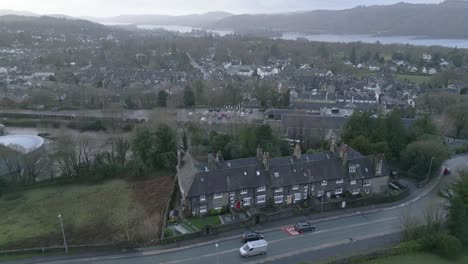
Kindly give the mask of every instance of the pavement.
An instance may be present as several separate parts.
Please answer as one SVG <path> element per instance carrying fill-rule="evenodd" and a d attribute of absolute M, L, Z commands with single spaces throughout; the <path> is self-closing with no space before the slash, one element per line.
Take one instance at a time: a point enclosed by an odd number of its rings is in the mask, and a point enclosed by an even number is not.
<path fill-rule="evenodd" d="M 425 187 L 414 191 L 411 195 L 402 201 L 393 204 L 377 205 L 368 207 L 335 212 L 290 218 L 261 226 L 256 226 L 264 235 L 269 244 L 267 254 L 243 259 L 239 255 L 239 249 L 241 245 L 239 238 L 242 229 L 237 230 L 217 236 L 210 236 L 174 244 L 142 249 L 138 252 L 104 256 L 75 256 L 71 259 L 61 259 L 41 258 L 12 262 L 10 263 L 52 263 L 56 264 L 75 263 L 114 263 L 147 264 L 159 263 L 163 264 L 188 263 L 195 264 L 218 263 L 298 263 L 304 261 L 323 261 L 338 257 L 364 253 L 398 243 L 403 226 L 402 222 L 406 217 L 422 220 L 425 212 L 431 208 L 443 208 L 444 200 L 438 196 L 438 190 L 448 182 L 456 177 L 455 171 L 468 168 L 468 155 L 451 158 L 443 165 L 452 168 L 454 173 L 448 176 L 442 176 Z M 308 220 L 314 223 L 316 231 L 311 233 L 299 234 L 292 231 L 291 227 L 297 220 Z"/>

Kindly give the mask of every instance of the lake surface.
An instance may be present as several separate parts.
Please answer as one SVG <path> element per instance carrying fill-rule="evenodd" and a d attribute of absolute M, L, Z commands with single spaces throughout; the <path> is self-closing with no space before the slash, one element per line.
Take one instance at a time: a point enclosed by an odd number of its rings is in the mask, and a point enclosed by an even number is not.
<path fill-rule="evenodd" d="M 419 36 L 377 36 L 353 34 L 312 34 L 314 35 L 297 33 L 285 33 L 279 38 L 287 40 L 296 40 L 299 38 L 304 38 L 310 41 L 331 42 L 335 42 L 348 43 L 355 42 L 374 43 L 378 41 L 383 44 L 405 44 L 425 46 L 441 46 L 455 48 L 455 47 L 460 48 L 468 49 L 468 39 L 441 39 L 427 38 Z M 138 28 L 151 30 L 156 29 L 163 29 L 169 31 L 183 33 L 189 33 L 193 30 L 204 30 L 204 29 L 185 26 L 165 25 L 137 25 Z M 224 30 L 206 30 L 204 31 L 215 33 L 224 36 L 235 33 L 234 31 Z M 107 25 L 130 25 L 123 23 L 101 23 Z"/>
<path fill-rule="evenodd" d="M 295 40 L 299 38 L 304 38 L 310 41 L 335 42 L 340 42 L 345 43 L 356 42 L 360 41 L 366 43 L 374 43 L 378 41 L 383 44 L 405 44 L 427 46 L 433 46 L 435 45 L 447 47 L 453 47 L 464 48 L 468 49 L 468 39 L 437 39 L 427 38 L 415 36 L 376 36 L 366 35 L 344 34 L 321 34 L 311 35 L 296 33 L 286 33 L 280 38 L 290 40 Z"/>

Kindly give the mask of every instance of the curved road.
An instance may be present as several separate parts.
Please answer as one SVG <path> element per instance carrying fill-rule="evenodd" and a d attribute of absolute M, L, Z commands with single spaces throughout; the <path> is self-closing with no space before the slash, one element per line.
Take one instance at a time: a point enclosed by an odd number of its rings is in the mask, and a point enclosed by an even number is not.
<path fill-rule="evenodd" d="M 325 252 L 325 256 L 343 256 L 341 252 L 347 249 L 374 249 L 385 244 L 386 239 L 394 242 L 398 240 L 398 235 L 402 230 L 402 219 L 408 216 L 421 219 L 427 209 L 433 207 L 440 207 L 444 201 L 437 194 L 437 190 L 449 180 L 457 177 L 455 173 L 449 176 L 441 176 L 441 180 L 434 183 L 411 200 L 402 204 L 386 208 L 356 213 L 348 215 L 315 221 L 316 232 L 300 235 L 287 232 L 288 226 L 279 227 L 265 233 L 265 239 L 269 242 L 268 255 L 257 256 L 245 259 L 240 258 L 239 254 L 240 240 L 236 237 L 226 238 L 219 242 L 217 247 L 214 241 L 177 248 L 103 257 L 96 257 L 48 262 L 46 263 L 72 263 L 147 264 L 162 263 L 166 264 L 185 263 L 195 264 L 220 263 L 224 264 L 245 263 L 298 263 L 302 261 L 312 261 L 317 256 Z M 460 156 L 447 161 L 445 165 L 456 170 L 467 168 L 468 162 L 468 156 Z"/>

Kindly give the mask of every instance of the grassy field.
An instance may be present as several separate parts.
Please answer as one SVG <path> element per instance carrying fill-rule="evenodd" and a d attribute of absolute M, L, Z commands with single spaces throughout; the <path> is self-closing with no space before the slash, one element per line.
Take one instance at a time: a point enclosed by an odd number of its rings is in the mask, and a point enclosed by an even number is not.
<path fill-rule="evenodd" d="M 0 198 L 0 250 L 13 248 L 42 247 L 61 245 L 62 241 L 58 213 L 62 214 L 69 244 L 105 243 L 123 241 L 128 238 L 135 239 L 142 230 L 148 235 L 157 236 L 160 231 L 160 223 L 167 198 L 172 187 L 171 177 L 162 177 L 156 179 L 138 182 L 127 182 L 123 180 L 115 180 L 93 185 L 82 185 L 74 184 L 35 188 L 19 193 L 12 193 Z"/>
<path fill-rule="evenodd" d="M 426 83 L 430 80 L 430 77 L 428 76 L 415 75 L 411 75 L 397 74 L 397 78 L 398 80 L 407 81 L 413 82 L 419 84 L 427 82 Z"/>
<path fill-rule="evenodd" d="M 403 264 L 464 264 L 468 263 L 468 255 L 466 255 L 460 259 L 455 261 L 449 260 L 444 259 L 435 255 L 429 254 L 424 254 L 413 254 L 402 256 L 391 257 L 386 259 L 382 259 L 364 263 L 365 264 L 396 264 L 394 263 Z"/>

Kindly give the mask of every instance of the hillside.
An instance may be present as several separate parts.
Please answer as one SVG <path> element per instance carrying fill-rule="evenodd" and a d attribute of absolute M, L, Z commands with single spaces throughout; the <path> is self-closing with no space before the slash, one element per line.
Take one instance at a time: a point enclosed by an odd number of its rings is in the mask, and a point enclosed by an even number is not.
<path fill-rule="evenodd" d="M 111 29 L 102 25 L 85 20 L 75 19 L 70 19 L 46 16 L 37 17 L 29 16 L 6 15 L 4 16 L 0 16 L 0 27 L 6 28 L 12 31 L 18 31 L 33 32 L 40 35 L 45 34 L 83 34 L 91 36 L 106 36 L 111 30 Z"/>
<path fill-rule="evenodd" d="M 210 12 L 202 14 L 195 14 L 180 16 L 154 15 L 123 15 L 115 17 L 107 18 L 87 18 L 93 21 L 100 22 L 126 23 L 130 24 L 151 25 L 173 25 L 184 26 L 199 27 L 203 27 L 211 25 L 224 18 L 232 16 L 232 14 L 224 12 Z"/>
<path fill-rule="evenodd" d="M 247 31 L 254 31 L 273 30 L 281 32 L 322 33 L 355 34 L 405 35 L 413 35 L 446 38 L 468 38 L 468 1 L 452 0 L 437 4 L 414 4 L 400 3 L 392 5 L 382 6 L 357 7 L 352 9 L 342 10 L 321 10 L 283 14 L 243 15 L 232 16 L 222 19 L 210 26 L 215 29 L 226 29 L 240 32 Z"/>

